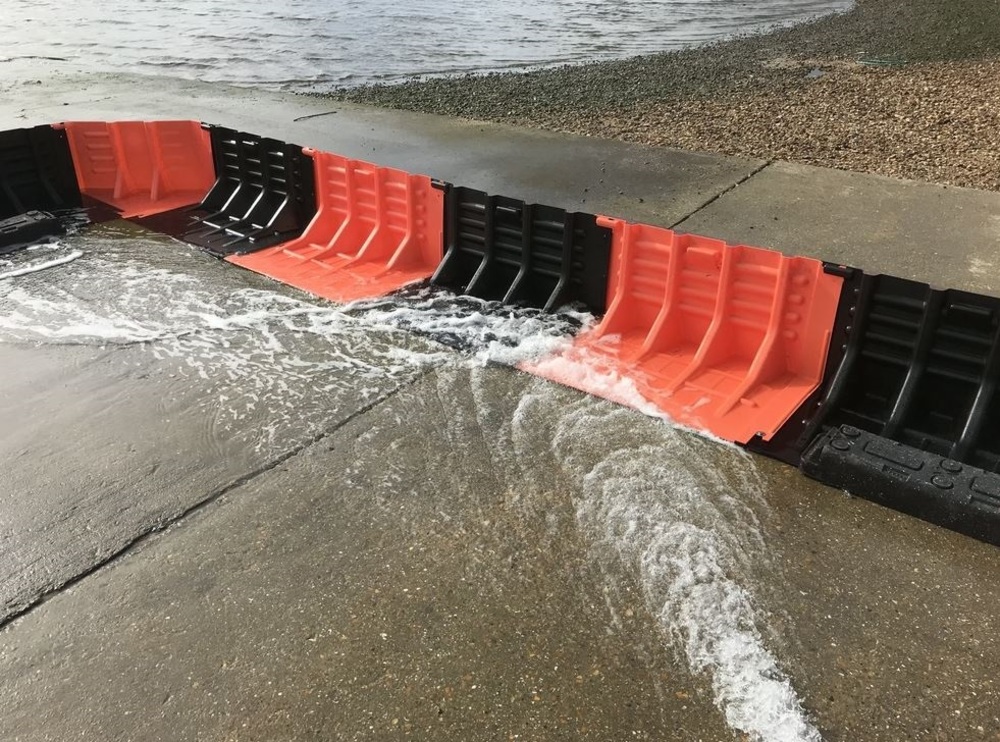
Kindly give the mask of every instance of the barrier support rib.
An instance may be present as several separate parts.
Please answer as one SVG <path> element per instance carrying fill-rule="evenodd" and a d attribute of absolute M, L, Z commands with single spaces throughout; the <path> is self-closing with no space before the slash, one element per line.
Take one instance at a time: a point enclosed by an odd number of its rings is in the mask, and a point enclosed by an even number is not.
<path fill-rule="evenodd" d="M 715 309 L 709 327 L 690 362 L 666 387 L 665 392 L 669 396 L 674 394 L 699 372 L 704 370 L 714 359 L 716 344 L 725 321 L 730 285 L 730 277 L 735 249 L 722 250 L 722 260 L 719 276 L 717 295 L 715 301 Z"/>
<path fill-rule="evenodd" d="M 788 257 L 774 251 L 744 246 L 729 246 L 721 241 L 600 217 L 613 232 L 612 275 L 608 313 L 595 329 L 577 338 L 569 350 L 524 366 L 527 371 L 605 397 L 608 389 L 620 389 L 622 379 L 633 385 L 643 399 L 674 420 L 742 444 L 759 435 L 768 441 L 820 384 L 843 281 L 841 276 L 825 273 L 820 261 Z"/>
<path fill-rule="evenodd" d="M 487 196 L 485 205 L 484 220 L 484 231 L 483 252 L 481 260 L 473 275 L 466 286 L 462 289 L 461 293 L 477 296 L 487 293 L 485 289 L 486 278 L 492 276 L 489 270 L 492 266 L 495 258 L 495 217 L 498 199 L 494 196 Z"/>
<path fill-rule="evenodd" d="M 608 291 L 608 310 L 594 332 L 598 337 L 611 334 L 622 333 L 626 328 L 628 321 L 624 307 L 625 299 L 629 292 L 629 274 L 623 266 L 631 262 L 633 249 L 633 232 L 623 220 L 598 216 L 597 224 L 611 229 L 613 249 L 611 255 L 611 278 Z"/>
<path fill-rule="evenodd" d="M 569 288 L 571 278 L 575 231 L 575 216 L 569 212 L 563 214 L 563 227 L 558 279 L 551 293 L 543 306 L 543 311 L 552 312 L 560 306 Z M 530 268 L 530 258 L 525 257 L 522 264 L 527 270 L 520 280 L 524 280 Z M 516 295 L 510 299 L 517 299 Z M 522 285 L 518 283 L 518 288 Z"/>
<path fill-rule="evenodd" d="M 441 260 L 444 200 L 442 189 L 427 176 L 415 175 L 330 153 L 306 149 L 314 164 L 317 207 L 315 215 L 299 238 L 258 252 L 227 257 L 228 261 L 330 300 L 343 302 L 380 296 L 413 282 L 428 279 Z"/>
<path fill-rule="evenodd" d="M 765 335 L 758 352 L 755 356 L 746 376 L 728 399 L 724 400 L 720 406 L 720 412 L 724 414 L 731 411 L 756 387 L 779 375 L 782 371 L 778 354 L 780 350 L 779 344 L 780 315 L 782 311 L 789 277 L 790 262 L 783 260 L 779 263 L 777 289 L 774 294 L 770 311 L 770 318 Z"/>

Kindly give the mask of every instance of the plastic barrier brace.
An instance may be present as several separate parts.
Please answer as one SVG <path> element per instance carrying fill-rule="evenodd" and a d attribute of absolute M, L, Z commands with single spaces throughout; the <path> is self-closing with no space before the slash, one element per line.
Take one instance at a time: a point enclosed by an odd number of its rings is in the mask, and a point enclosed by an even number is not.
<path fill-rule="evenodd" d="M 226 258 L 231 262 L 322 297 L 336 301 L 347 301 L 384 295 L 412 282 L 429 278 L 442 258 L 444 195 L 428 176 L 414 175 L 329 153 L 306 150 L 313 157 L 318 211 L 301 238 L 258 252 Z"/>
<path fill-rule="evenodd" d="M 581 390 L 627 402 L 616 392 L 609 393 L 609 377 L 633 384 L 641 397 L 676 421 L 708 431 L 727 440 L 744 443 L 759 433 L 765 440 L 773 436 L 821 382 L 843 279 L 824 271 L 822 262 L 752 247 L 728 245 L 721 241 L 599 216 L 598 223 L 610 227 L 614 232 L 609 308 L 601 324 L 578 338 L 567 353 L 543 360 L 526 369 Z"/>
<path fill-rule="evenodd" d="M 214 181 L 209 137 L 198 121 L 123 121 L 119 122 L 67 122 L 61 125 L 67 133 L 80 190 L 83 195 L 113 208 L 124 218 L 141 217 L 199 203 Z"/>
<path fill-rule="evenodd" d="M 594 216 L 541 205 L 529 205 L 520 200 L 492 195 L 466 188 L 449 186 L 445 198 L 445 255 L 431 282 L 475 297 L 537 307 L 550 311 L 568 302 L 579 301 L 596 314 L 604 311 L 611 235 L 607 229 L 598 225 Z"/>
<path fill-rule="evenodd" d="M 802 468 L 808 476 L 882 504 L 996 545 L 1000 545 L 1000 476 L 953 460 L 887 439 L 848 425 L 827 429 L 803 455 Z"/>
<path fill-rule="evenodd" d="M 178 225 L 176 218 L 151 222 L 149 226 L 169 232 L 218 256 L 252 252 L 299 237 L 316 213 L 313 160 L 299 146 L 222 127 L 208 126 L 216 177 L 213 185 L 198 207 L 182 214 L 187 223 Z"/>
<path fill-rule="evenodd" d="M 0 220 L 37 210 L 52 211 L 81 207 L 81 200 L 67 138 L 65 133 L 48 125 L 0 132 Z"/>

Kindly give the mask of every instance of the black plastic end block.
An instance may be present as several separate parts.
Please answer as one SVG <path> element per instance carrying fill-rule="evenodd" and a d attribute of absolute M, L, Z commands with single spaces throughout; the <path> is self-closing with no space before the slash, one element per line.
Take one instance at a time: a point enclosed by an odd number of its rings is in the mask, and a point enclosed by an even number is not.
<path fill-rule="evenodd" d="M 595 215 L 569 212 L 552 206 L 528 204 L 520 200 L 487 194 L 473 189 L 445 185 L 445 255 L 431 281 L 435 284 L 472 296 L 551 311 L 567 303 L 580 302 L 593 312 L 599 314 L 605 311 L 612 231 L 598 225 Z"/>
<path fill-rule="evenodd" d="M 31 128 L 0 131 L 0 220 L 33 211 L 58 211 L 81 207 L 81 197 L 66 133 L 51 126 L 39 126 Z"/>
<path fill-rule="evenodd" d="M 0 255 L 12 252 L 65 233 L 65 227 L 58 218 L 47 212 L 35 211 L 30 211 L 14 217 L 0 220 Z"/>
<path fill-rule="evenodd" d="M 150 222 L 149 226 L 169 233 L 219 256 L 252 252 L 299 237 L 317 212 L 313 161 L 299 146 L 222 127 L 209 126 L 217 180 L 200 205 Z"/>
<path fill-rule="evenodd" d="M 878 503 L 995 545 L 1000 545 L 1000 475 L 884 438 L 848 425 L 826 430 L 803 454 L 801 468 L 807 476 Z"/>

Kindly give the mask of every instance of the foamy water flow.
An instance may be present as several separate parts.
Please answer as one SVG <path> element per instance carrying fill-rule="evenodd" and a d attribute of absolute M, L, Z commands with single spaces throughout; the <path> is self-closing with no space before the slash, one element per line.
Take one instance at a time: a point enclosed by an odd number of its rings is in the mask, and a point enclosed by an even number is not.
<path fill-rule="evenodd" d="M 797 695 L 757 628 L 760 619 L 749 586 L 737 578 L 746 573 L 746 560 L 767 560 L 757 513 L 766 509 L 760 480 L 752 460 L 743 455 L 734 474 L 720 471 L 698 447 L 708 445 L 684 435 L 658 435 L 654 441 L 622 447 L 607 453 L 587 441 L 630 440 L 623 436 L 633 424 L 629 412 L 596 410 L 593 405 L 582 404 L 559 417 L 553 446 L 561 463 L 576 478 L 582 497 L 576 502 L 579 523 L 616 552 L 623 563 L 637 574 L 649 611 L 657 617 L 672 646 L 680 648 L 691 670 L 710 674 L 716 702 L 732 728 L 769 742 L 817 742 L 821 737 L 804 713 Z"/>
<path fill-rule="evenodd" d="M 473 387 L 482 383 L 479 370 L 488 362 L 514 364 L 566 348 L 571 329 L 588 321 L 587 316 L 549 317 L 537 312 L 518 312 L 471 300 L 449 300 L 429 294 L 338 308 L 265 289 L 243 288 L 221 292 L 212 282 L 181 271 L 149 268 L 127 259 L 91 255 L 38 276 L 27 276 L 0 284 L 0 341 L 139 346 L 160 359 L 176 359 L 194 375 L 217 382 L 230 427 L 245 426 L 248 418 L 276 420 L 265 437 L 267 445 L 278 445 L 291 424 L 301 426 L 311 396 L 347 380 L 364 399 L 375 394 L 376 380 L 410 378 L 425 367 L 470 367 Z M 541 434 L 555 463 L 574 486 L 577 522 L 591 540 L 612 591 L 626 568 L 640 586 L 648 609 L 659 621 L 665 643 L 695 672 L 710 677 L 715 700 L 730 726 L 754 739 L 772 742 L 816 742 L 821 738 L 758 629 L 761 619 L 746 575 L 767 558 L 761 519 L 767 515 L 762 482 L 750 457 L 733 452 L 727 470 L 713 465 L 705 450 L 716 445 L 661 424 L 636 425 L 635 413 L 594 398 L 572 396 L 538 379 L 521 399 L 497 449 L 503 466 L 530 488 L 532 473 L 518 470 L 519 462 L 535 460 Z M 608 375 L 603 381 L 618 400 L 642 410 L 646 403 L 626 381 Z M 460 354 L 433 343 L 413 342 L 410 332 L 446 339 L 469 350 Z M 44 260 L 64 258 L 66 247 L 47 248 Z M 488 405 L 488 389 L 474 389 L 477 399 Z M 0 262 L 0 271 L 17 263 L 16 258 Z"/>

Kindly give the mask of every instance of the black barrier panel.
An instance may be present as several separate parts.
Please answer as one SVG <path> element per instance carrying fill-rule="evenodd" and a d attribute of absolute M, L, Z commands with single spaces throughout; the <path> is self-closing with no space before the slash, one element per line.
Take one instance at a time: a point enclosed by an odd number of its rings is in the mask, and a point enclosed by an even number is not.
<path fill-rule="evenodd" d="M 138 220 L 146 226 L 169 233 L 220 256 L 253 252 L 298 237 L 308 225 L 316 212 L 313 160 L 298 146 L 222 127 L 210 126 L 216 181 L 199 206 Z"/>
<path fill-rule="evenodd" d="M 990 412 L 998 407 L 996 390 L 1000 367 L 1000 299 L 954 290 L 936 290 L 924 284 L 888 276 L 864 276 L 857 283 L 855 309 L 844 359 L 829 385 L 822 416 L 825 426 L 851 425 L 923 450 L 993 471 L 1000 468 L 1000 424 Z"/>
<path fill-rule="evenodd" d="M 876 502 L 990 543 L 1000 545 L 1000 475 L 878 436 L 848 425 L 827 429 L 802 456 L 802 470 L 809 476 L 829 485 L 841 488 Z"/>
<path fill-rule="evenodd" d="M 597 225 L 595 215 L 568 212 L 555 207 L 527 204 L 522 201 L 462 187 L 445 186 L 445 255 L 431 282 L 475 297 L 542 308 L 548 312 L 568 302 L 580 301 L 591 311 L 599 314 L 605 310 L 610 254 L 611 230 Z"/>
<path fill-rule="evenodd" d="M 1000 395 L 996 394 L 1000 371 L 1000 299 L 956 290 L 939 290 L 922 283 L 848 269 L 830 352 L 837 366 L 829 366 L 819 395 L 798 411 L 774 442 L 754 442 L 751 449 L 787 460 L 825 428 L 850 425 L 914 447 L 992 471 L 1000 470 Z"/>
<path fill-rule="evenodd" d="M 66 133 L 51 126 L 39 126 L 32 128 L 11 130 L 0 132 L 0 219 L 5 219 L 36 210 L 55 211 L 81 207 L 81 199 Z"/>
<path fill-rule="evenodd" d="M 748 448 L 789 461 L 799 460 L 804 473 L 816 480 L 1000 546 L 1000 393 L 1000 299 L 956 290 L 937 290 L 926 284 L 889 276 L 867 275 L 857 269 L 844 269 L 845 282 L 830 348 L 830 362 L 821 388 L 770 442 L 753 440 Z"/>

